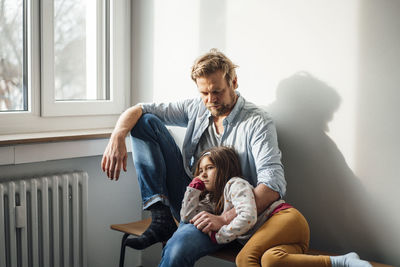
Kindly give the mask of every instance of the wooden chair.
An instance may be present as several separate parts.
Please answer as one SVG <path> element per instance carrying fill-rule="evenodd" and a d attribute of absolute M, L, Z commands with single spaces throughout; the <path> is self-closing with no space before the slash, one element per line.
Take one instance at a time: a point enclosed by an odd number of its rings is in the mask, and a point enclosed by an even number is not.
<path fill-rule="evenodd" d="M 151 222 L 151 218 L 148 218 L 143 220 L 129 223 L 125 224 L 114 224 L 109 227 L 112 229 L 124 233 L 123 238 L 122 236 L 121 249 L 120 254 L 119 267 L 123 267 L 125 258 L 126 241 L 129 235 L 139 236 L 147 229 Z"/>
<path fill-rule="evenodd" d="M 125 224 L 114 224 L 109 227 L 112 229 L 124 233 L 122 239 L 120 256 L 119 267 L 123 267 L 124 265 L 126 241 L 129 235 L 139 236 L 147 229 L 151 222 L 151 217 L 143 220 L 129 223 Z M 231 244 L 214 253 L 209 255 L 210 256 L 232 262 L 236 262 L 235 261 L 236 256 L 242 247 L 236 242 L 232 242 Z M 336 254 L 334 254 L 316 250 L 309 250 L 306 254 L 313 255 L 325 255 L 332 256 Z M 369 262 L 375 267 L 394 267 L 392 266 L 374 262 Z"/>

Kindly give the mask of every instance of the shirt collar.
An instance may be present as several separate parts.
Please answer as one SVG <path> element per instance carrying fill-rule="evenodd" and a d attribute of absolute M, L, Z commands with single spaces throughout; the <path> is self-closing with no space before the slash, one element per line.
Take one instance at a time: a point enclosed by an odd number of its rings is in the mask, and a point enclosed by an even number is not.
<path fill-rule="evenodd" d="M 227 123 L 231 123 L 234 122 L 244 105 L 244 99 L 237 90 L 235 92 L 238 97 L 237 101 L 235 105 L 230 113 L 224 120 L 225 121 L 227 121 Z"/>

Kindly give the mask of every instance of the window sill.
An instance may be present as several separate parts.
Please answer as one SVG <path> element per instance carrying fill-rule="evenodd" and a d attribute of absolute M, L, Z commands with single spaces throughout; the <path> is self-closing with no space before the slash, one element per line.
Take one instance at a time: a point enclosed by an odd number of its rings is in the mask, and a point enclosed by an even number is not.
<path fill-rule="evenodd" d="M 96 139 L 109 138 L 113 129 L 108 129 L 87 130 L 73 131 L 49 132 L 40 133 L 18 134 L 0 135 L 0 146 L 4 146 L 25 144 L 42 143 L 57 142 L 68 141 L 83 140 Z"/>
<path fill-rule="evenodd" d="M 77 131 L 54 132 L 26 134 L 8 135 L 0 135 L 0 165 L 4 165 L 28 163 L 82 157 L 102 155 L 108 142 L 108 139 L 111 134 L 112 129 L 101 129 L 99 130 Z M 130 152 L 129 138 L 127 138 L 127 148 Z"/>

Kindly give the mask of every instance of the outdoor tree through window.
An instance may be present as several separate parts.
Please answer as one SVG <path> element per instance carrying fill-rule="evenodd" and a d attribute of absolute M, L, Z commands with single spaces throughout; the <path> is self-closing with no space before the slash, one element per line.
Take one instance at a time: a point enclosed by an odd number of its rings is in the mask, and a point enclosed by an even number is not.
<path fill-rule="evenodd" d="M 100 69 L 102 65 L 100 61 L 105 57 L 104 50 L 104 37 L 105 31 L 103 13 L 98 10 L 105 10 L 105 4 L 109 1 L 77 0 L 54 0 L 54 77 L 55 101 L 83 100 L 107 100 L 107 94 L 100 78 L 103 76 Z"/>
<path fill-rule="evenodd" d="M 26 58 L 24 50 L 24 5 L 23 0 L 0 0 L 0 111 L 22 111 L 27 110 L 27 88 L 24 79 L 26 63 L 25 62 Z"/>

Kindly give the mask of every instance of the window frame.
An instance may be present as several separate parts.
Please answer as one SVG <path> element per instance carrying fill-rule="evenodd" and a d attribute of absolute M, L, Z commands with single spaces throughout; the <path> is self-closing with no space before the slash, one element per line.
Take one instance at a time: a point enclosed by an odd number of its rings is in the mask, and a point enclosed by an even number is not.
<path fill-rule="evenodd" d="M 130 105 L 130 0 L 110 0 L 110 52 L 109 70 L 110 74 L 110 95 L 111 101 L 97 101 L 97 103 L 90 103 L 96 101 L 80 101 L 76 103 L 72 101 L 61 102 L 52 110 L 47 108 L 48 100 L 48 90 L 49 78 L 42 73 L 48 70 L 43 61 L 45 57 L 49 58 L 45 40 L 42 30 L 44 21 L 40 16 L 42 10 L 48 2 L 53 0 L 33 1 L 24 0 L 27 7 L 26 14 L 27 19 L 26 28 L 27 36 L 26 40 L 27 46 L 27 67 L 28 111 L 20 111 L 0 112 L 0 135 L 22 133 L 81 130 L 86 129 L 93 129 L 112 128 L 120 114 Z"/>

